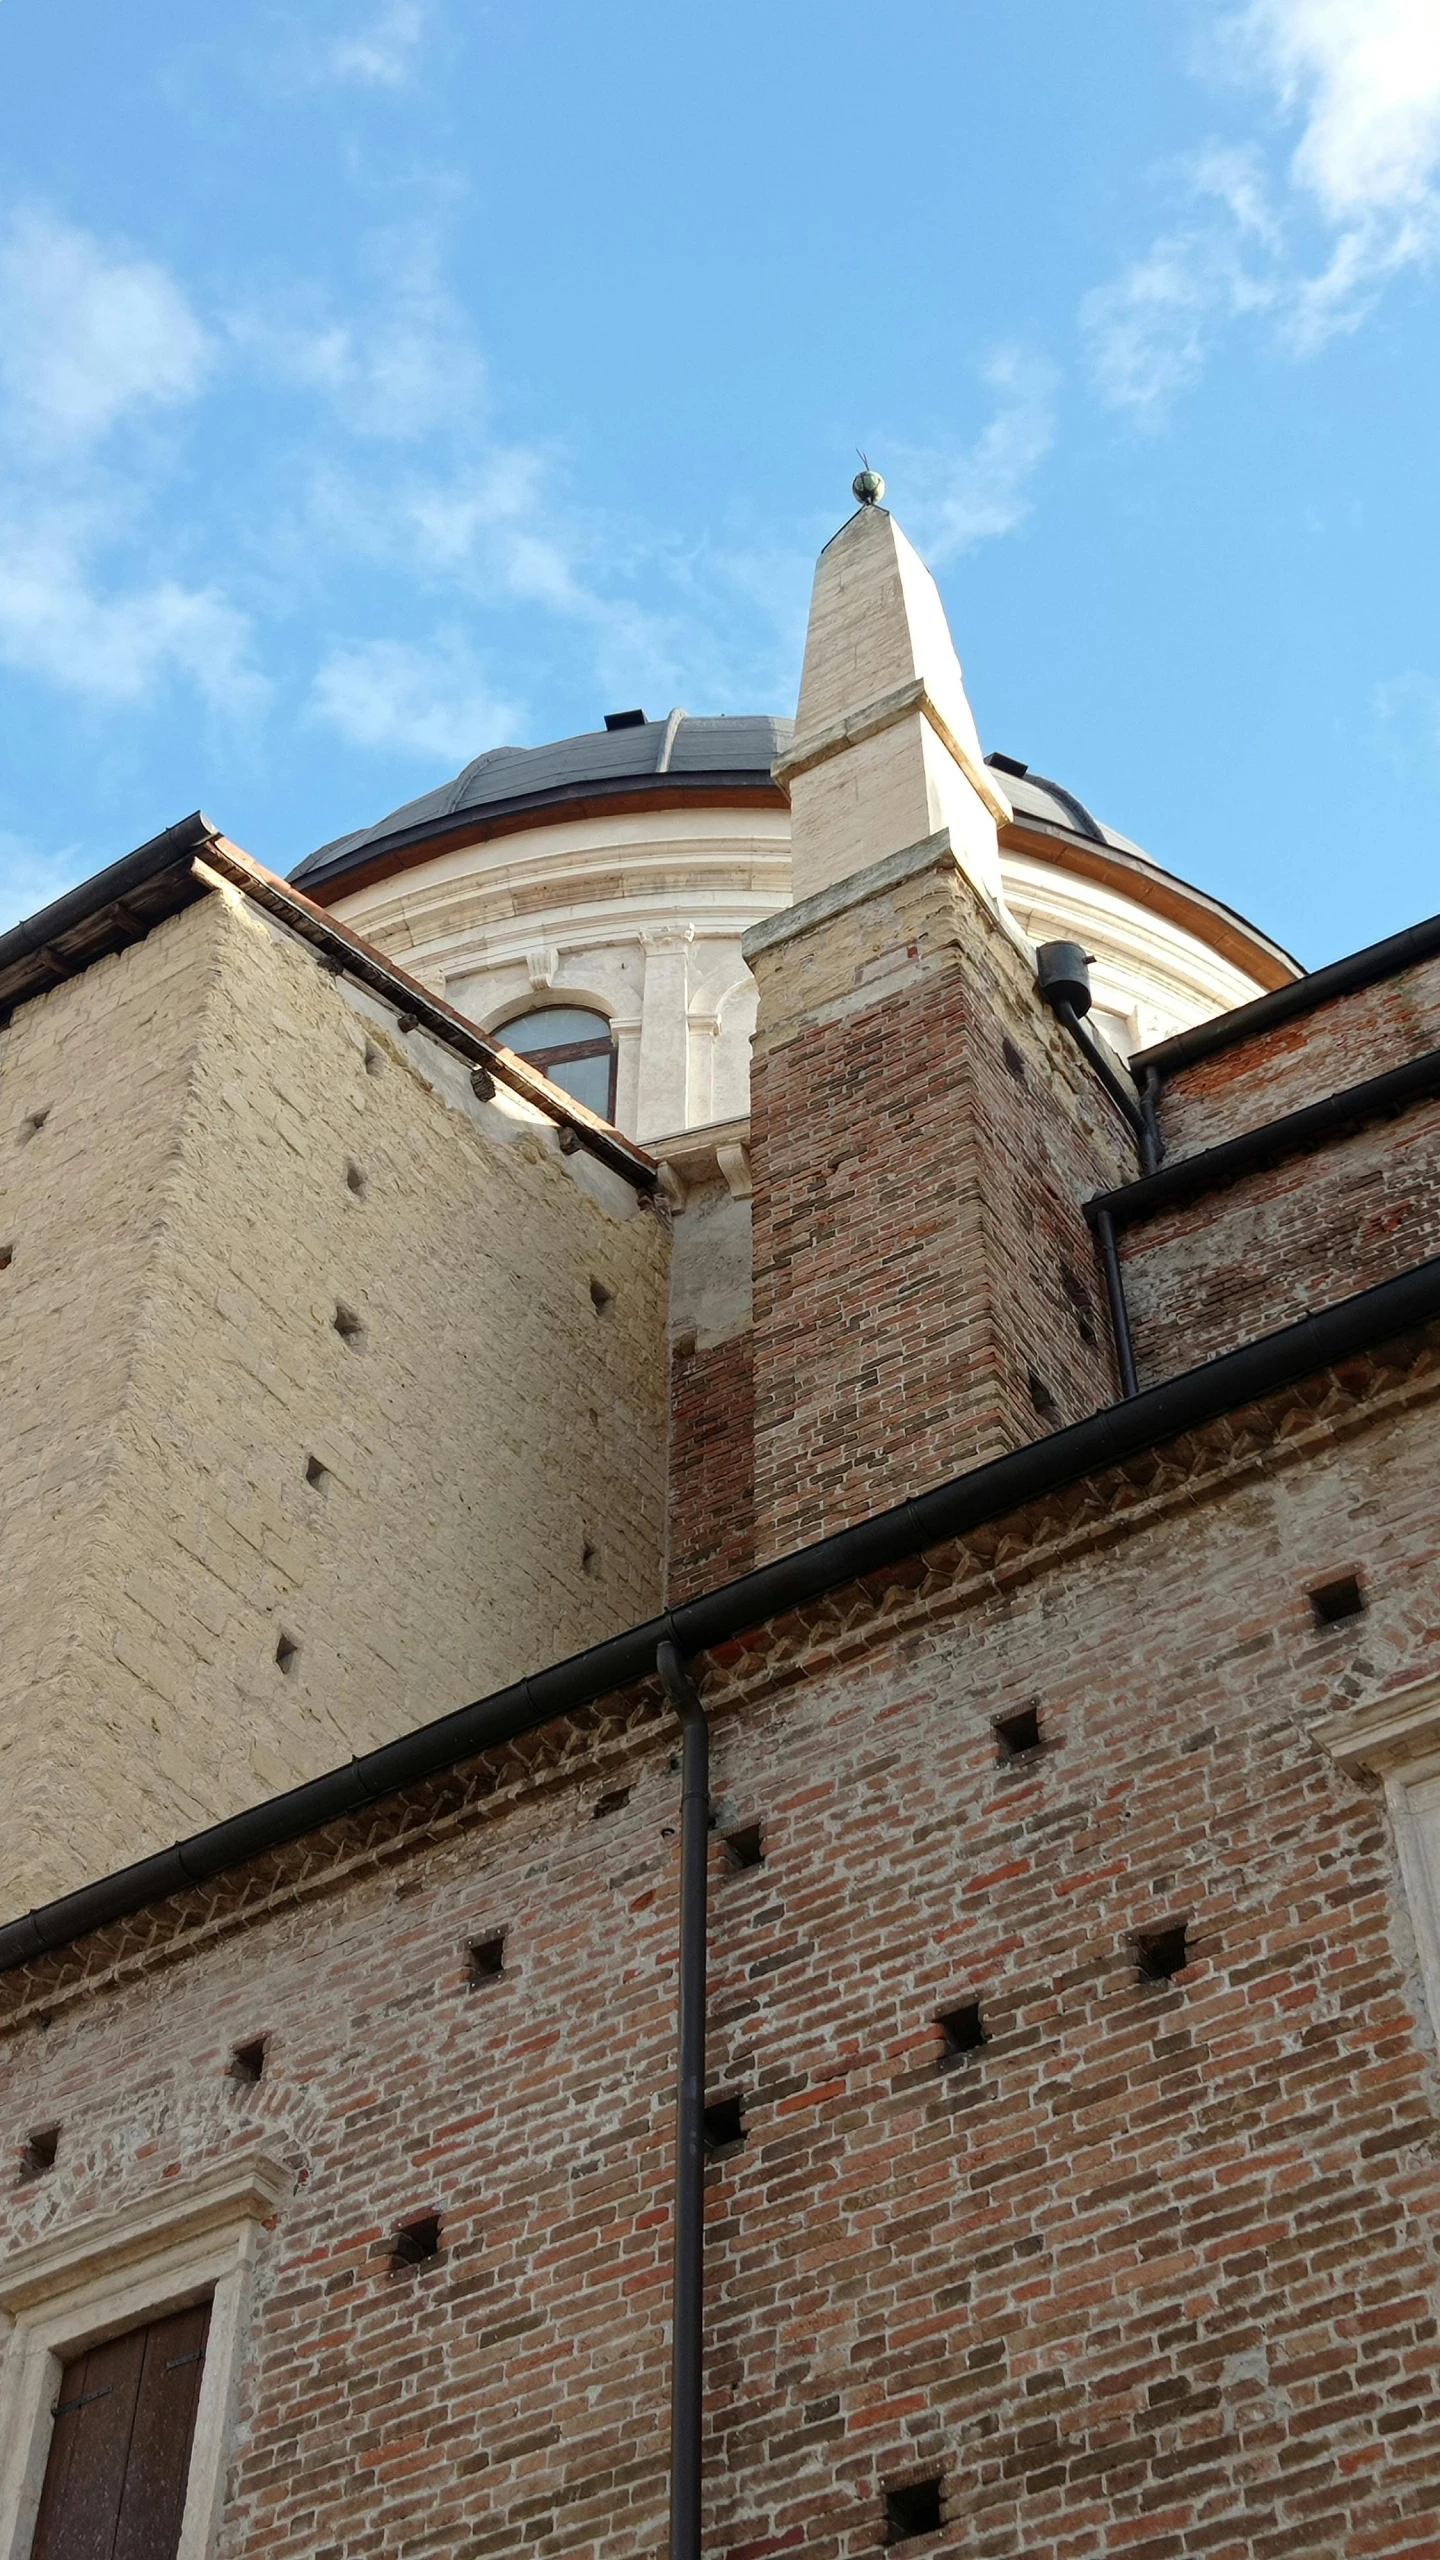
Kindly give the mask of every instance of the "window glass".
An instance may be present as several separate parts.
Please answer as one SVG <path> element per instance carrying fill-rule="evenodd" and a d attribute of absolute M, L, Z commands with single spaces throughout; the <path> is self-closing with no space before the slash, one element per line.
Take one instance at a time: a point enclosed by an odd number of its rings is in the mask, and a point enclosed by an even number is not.
<path fill-rule="evenodd" d="M 549 1006 L 530 1011 L 498 1027 L 494 1036 L 536 1065 L 574 1099 L 602 1118 L 613 1117 L 614 1050 L 608 1020 L 591 1010 L 577 1007 Z"/>

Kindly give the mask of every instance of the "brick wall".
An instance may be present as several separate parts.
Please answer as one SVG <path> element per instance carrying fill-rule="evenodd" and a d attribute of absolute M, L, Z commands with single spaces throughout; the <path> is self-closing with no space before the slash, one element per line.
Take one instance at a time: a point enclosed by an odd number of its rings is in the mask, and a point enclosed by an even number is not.
<path fill-rule="evenodd" d="M 946 2548 L 985 2560 L 1398 2559 L 1433 2552 L 1440 2427 L 1435 2316 L 1440 2189 L 1434 2051 L 1384 1809 L 1307 1740 L 1308 1720 L 1438 1667 L 1432 1403 L 1382 1402 L 1370 1422 L 1323 1381 L 1314 1393 L 1141 1471 L 977 1538 L 881 1605 L 854 1593 L 713 1680 L 719 1821 L 764 1819 L 765 1864 L 740 1874 L 715 1845 L 710 2092 L 744 2094 L 748 2141 L 710 2169 L 706 2537 L 711 2550 L 857 2560 L 883 2542 L 882 2486 L 940 2474 Z M 261 2240 L 219 2560 L 409 2553 L 652 2556 L 663 2536 L 676 1865 L 673 1729 L 645 1723 L 577 1767 L 514 1772 L 459 1833 L 417 1798 L 410 1856 L 346 1876 L 339 1838 L 330 1890 L 264 1916 L 207 1941 L 98 1997 L 39 1976 L 45 2011 L 4 2048 L 4 2139 L 59 2121 L 54 2171 L 0 2198 L 9 2245 L 163 2188 L 252 2142 L 289 2164 L 293 2198 Z M 1367 1614 L 1320 1630 L 1305 1594 L 1343 1556 L 1367 1577 Z M 1173 1983 L 1141 1981 L 1130 1933 L 1184 1919 L 1194 1959 Z M 402 2219 L 442 2215 L 442 2255 L 396 2271 L 386 2245 Z M 937 2015 L 975 1999 L 987 2041 L 943 2069 Z M 1035 1710 L 1044 1751 L 1000 1766 L 992 1719 Z M 466 1939 L 506 1930 L 504 1973 L 468 1990 Z M 231 2044 L 270 2038 L 258 2087 L 225 2076 Z M 1410 1370 L 1405 1395 L 1433 1397 L 1433 1366 Z"/>
<path fill-rule="evenodd" d="M 754 1339 L 750 1331 L 711 1346 L 677 1348 L 673 1356 L 670 1475 L 669 1598 L 672 1603 L 709 1589 L 750 1569 L 755 1551 L 754 1468 Z"/>
<path fill-rule="evenodd" d="M 1124 1230 L 1121 1239 L 1124 1282 L 1141 1385 L 1152 1384 L 1380 1282 L 1440 1252 L 1440 1102 L 1413 1105 L 1398 1120 L 1373 1124 L 1312 1154 L 1298 1156 Z"/>
<path fill-rule="evenodd" d="M 1161 1127 L 1169 1154 L 1180 1157 L 1219 1143 L 1440 1047 L 1440 959 L 1432 959 L 1214 1053 L 1164 1083 L 1160 1106 Z"/>
<path fill-rule="evenodd" d="M 1133 1171 L 1131 1142 L 1072 1047 L 1039 1005 L 1030 969 L 946 853 L 895 874 L 885 865 L 833 912 L 820 899 L 766 928 L 753 957 L 762 992 L 752 1080 L 755 1183 L 756 1507 L 760 1554 L 776 1554 L 838 1528 L 1110 1401 L 1116 1391 L 1082 1198 Z"/>
<path fill-rule="evenodd" d="M 7 1911 L 67 1889 L 650 1613 L 662 1595 L 667 1236 L 627 1185 L 583 1156 L 561 1157 L 543 1126 L 474 1099 L 464 1065 L 373 1007 L 367 1020 L 310 953 L 229 892 L 211 897 L 17 1014 L 1 1038 L 0 1237 L 14 1252 L 0 1279 L 0 1367 L 13 1440 L 0 1500 L 0 1872 Z M 343 1306 L 362 1329 L 345 1340 L 334 1323 Z"/>

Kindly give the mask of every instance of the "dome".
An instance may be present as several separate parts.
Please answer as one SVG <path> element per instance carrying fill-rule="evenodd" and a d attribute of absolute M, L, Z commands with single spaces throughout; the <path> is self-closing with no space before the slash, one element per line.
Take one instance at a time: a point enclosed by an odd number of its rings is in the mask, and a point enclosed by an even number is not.
<path fill-rule="evenodd" d="M 472 760 L 455 779 L 396 810 L 374 824 L 320 847 L 290 875 L 311 894 L 362 873 L 371 880 L 414 859 L 419 849 L 487 819 L 519 825 L 546 811 L 560 813 L 584 803 L 602 804 L 688 793 L 710 798 L 725 790 L 782 798 L 771 778 L 771 767 L 793 735 L 793 721 L 762 716 L 694 717 L 678 709 L 663 720 L 649 720 L 641 713 L 611 714 L 604 728 L 533 748 L 498 747 Z"/>
<path fill-rule="evenodd" d="M 482 1027 L 530 1051 L 561 1083 L 573 1075 L 608 1081 L 612 1116 L 624 1133 L 659 1148 L 685 1131 L 743 1137 L 757 990 L 741 951 L 745 931 L 791 903 L 790 806 L 771 769 L 793 741 L 794 722 L 765 715 L 695 717 L 677 709 L 658 721 L 637 710 L 610 714 L 603 728 L 532 748 L 498 747 L 470 761 L 455 778 L 307 856 L 293 880 Z M 1001 869 L 1009 911 L 1031 941 L 1078 940 L 1094 957 L 1095 1022 L 1126 1055 L 1294 978 L 1298 964 L 1224 903 L 1172 875 L 1063 786 L 999 751 L 986 757 L 1014 812 L 1000 832 Z M 588 1022 L 561 1039 L 555 1019 L 568 1010 Z"/>

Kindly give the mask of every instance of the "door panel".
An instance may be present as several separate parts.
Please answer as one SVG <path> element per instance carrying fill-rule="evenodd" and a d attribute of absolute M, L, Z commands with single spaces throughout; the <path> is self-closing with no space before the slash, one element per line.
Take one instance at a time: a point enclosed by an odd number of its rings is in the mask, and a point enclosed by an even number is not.
<path fill-rule="evenodd" d="M 182 2517 L 209 2311 L 203 2304 L 163 2318 L 84 2353 L 65 2367 L 56 2401 L 54 2430 L 30 2560 L 174 2560 Z"/>

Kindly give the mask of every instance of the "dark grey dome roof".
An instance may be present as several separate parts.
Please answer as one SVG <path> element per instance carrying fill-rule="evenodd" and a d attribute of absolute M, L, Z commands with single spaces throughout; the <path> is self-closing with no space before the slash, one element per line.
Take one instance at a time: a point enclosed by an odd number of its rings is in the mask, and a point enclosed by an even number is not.
<path fill-rule="evenodd" d="M 771 767 L 793 736 L 793 722 L 761 716 L 697 718 L 675 711 L 665 720 L 628 719 L 626 724 L 528 749 L 501 747 L 479 756 L 453 780 L 393 812 L 375 824 L 322 846 L 299 864 L 290 877 L 312 891 L 383 858 L 453 831 L 458 821 L 510 815 L 641 790 L 694 790 L 699 797 L 724 786 L 765 790 Z"/>

